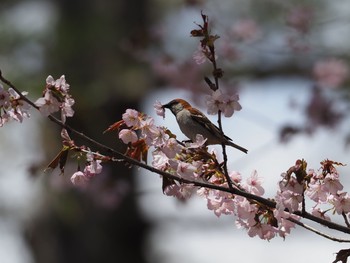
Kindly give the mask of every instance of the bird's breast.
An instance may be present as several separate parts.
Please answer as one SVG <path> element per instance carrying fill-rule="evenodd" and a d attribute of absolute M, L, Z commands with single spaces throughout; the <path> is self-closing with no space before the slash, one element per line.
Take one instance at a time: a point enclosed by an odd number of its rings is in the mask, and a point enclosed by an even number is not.
<path fill-rule="evenodd" d="M 212 140 L 212 134 L 209 133 L 207 129 L 206 130 L 202 124 L 201 124 L 196 120 L 191 117 L 191 113 L 187 110 L 182 110 L 182 111 L 178 113 L 176 118 L 178 122 L 180 129 L 184 135 L 186 135 L 190 140 L 195 141 L 196 139 L 196 135 L 200 133 L 203 137 L 209 139 L 207 140 Z"/>

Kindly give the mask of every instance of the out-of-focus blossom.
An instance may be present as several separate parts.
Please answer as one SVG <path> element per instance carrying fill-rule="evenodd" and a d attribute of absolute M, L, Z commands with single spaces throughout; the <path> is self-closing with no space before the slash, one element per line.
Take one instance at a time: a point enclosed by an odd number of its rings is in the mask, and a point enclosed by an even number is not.
<path fill-rule="evenodd" d="M 203 91 L 203 87 L 202 83 L 203 79 L 203 73 L 193 59 L 193 58 L 183 61 L 178 61 L 173 58 L 169 57 L 162 57 L 154 56 L 151 58 L 149 58 L 149 62 L 151 63 L 153 71 L 157 76 L 157 77 L 166 82 L 168 86 L 185 89 L 192 92 L 194 99 L 198 99 L 198 96 L 193 95 Z"/>
<path fill-rule="evenodd" d="M 213 61 L 214 59 L 211 52 L 210 51 L 208 47 L 208 46 L 199 45 L 196 51 L 194 52 L 193 57 L 194 60 L 197 65 L 199 65 L 204 63 L 207 61 Z M 219 58 L 218 57 L 216 53 L 215 56 L 215 60 Z"/>
<path fill-rule="evenodd" d="M 305 33 L 309 32 L 311 24 L 313 17 L 313 11 L 311 8 L 303 6 L 302 7 L 298 6 L 300 7 L 295 7 L 290 10 L 289 11 L 286 17 L 286 21 L 287 25 L 295 29 L 299 32 L 301 33 Z"/>
<path fill-rule="evenodd" d="M 319 85 L 327 87 L 334 88 L 341 86 L 348 77 L 349 75 L 349 68 L 347 64 L 342 60 L 334 58 L 328 58 L 330 59 L 321 60 L 317 62 L 314 66 L 313 71 L 314 76 L 316 80 Z"/>
<path fill-rule="evenodd" d="M 234 38 L 235 38 L 242 41 L 252 41 L 256 40 L 259 36 L 260 35 L 260 31 L 259 27 L 256 22 L 252 19 L 243 19 L 236 22 L 234 24 L 231 29 L 231 32 Z"/>
<path fill-rule="evenodd" d="M 310 44 L 309 42 L 304 39 L 306 38 L 300 38 L 300 35 L 296 34 L 290 34 L 292 35 L 288 35 L 286 39 L 287 43 L 287 46 L 293 51 L 297 53 L 306 53 L 311 50 Z"/>
<path fill-rule="evenodd" d="M 198 47 L 200 48 L 196 50 L 193 55 L 193 58 L 196 63 L 197 64 L 199 65 L 205 63 L 207 59 L 207 58 L 203 51 L 201 47 Z"/>

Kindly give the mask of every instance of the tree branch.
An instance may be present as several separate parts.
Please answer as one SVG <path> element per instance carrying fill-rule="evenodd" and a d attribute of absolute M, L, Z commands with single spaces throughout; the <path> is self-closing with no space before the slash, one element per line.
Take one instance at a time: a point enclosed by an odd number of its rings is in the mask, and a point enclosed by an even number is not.
<path fill-rule="evenodd" d="M 196 179 L 191 180 L 183 178 L 179 176 L 162 171 L 155 168 L 132 158 L 116 150 L 93 139 L 83 133 L 76 130 L 58 119 L 54 115 L 49 115 L 48 118 L 54 123 L 91 144 L 120 159 L 113 159 L 111 160 L 121 162 L 120 158 L 125 162 L 145 169 L 149 171 L 179 182 L 209 189 L 225 192 L 244 197 L 248 199 L 253 200 L 273 209 L 276 208 L 276 203 L 270 199 L 264 198 L 232 187 L 230 188 L 222 186 Z M 350 228 L 322 219 L 304 211 L 296 211 L 294 214 L 310 220 L 331 229 L 350 234 Z M 12 88 L 18 93 L 22 100 L 28 103 L 36 109 L 39 109 L 34 103 L 27 98 L 9 81 L 3 77 L 0 69 L 0 80 Z M 298 222 L 299 225 L 311 231 L 313 231 L 305 227 L 302 223 Z M 347 241 L 339 241 L 335 239 L 334 241 L 343 242 L 349 242 Z M 322 234 L 323 237 L 326 234 Z"/>

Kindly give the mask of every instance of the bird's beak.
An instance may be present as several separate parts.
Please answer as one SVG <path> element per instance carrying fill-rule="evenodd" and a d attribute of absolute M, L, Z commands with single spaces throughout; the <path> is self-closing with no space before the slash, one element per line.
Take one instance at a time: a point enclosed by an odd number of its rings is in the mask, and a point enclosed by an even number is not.
<path fill-rule="evenodd" d="M 169 103 L 162 105 L 162 108 L 165 109 L 166 108 L 170 108 Z"/>

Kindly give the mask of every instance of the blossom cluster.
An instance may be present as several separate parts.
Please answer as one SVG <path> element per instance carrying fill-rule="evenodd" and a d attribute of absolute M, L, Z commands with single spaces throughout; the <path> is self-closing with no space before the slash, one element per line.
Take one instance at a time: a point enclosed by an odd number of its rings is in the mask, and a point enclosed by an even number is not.
<path fill-rule="evenodd" d="M 118 130 L 119 137 L 128 147 L 126 154 L 134 159 L 147 161 L 145 156 L 151 148 L 152 166 L 158 170 L 175 175 L 184 180 L 209 183 L 222 187 L 229 187 L 221 164 L 218 160 L 215 152 L 209 152 L 205 144 L 206 139 L 198 134 L 195 142 L 178 142 L 175 137 L 168 129 L 154 125 L 154 119 L 133 109 L 129 109 L 122 115 L 122 120 L 109 127 L 108 131 Z M 216 216 L 227 215 L 235 216 L 237 226 L 246 229 L 250 236 L 257 236 L 268 240 L 278 235 L 284 237 L 289 233 L 294 224 L 288 218 L 294 217 L 298 221 L 298 217 L 284 210 L 274 209 L 253 200 L 227 192 L 206 188 L 201 188 L 192 184 L 184 183 L 163 177 L 163 190 L 164 194 L 175 197 L 183 201 L 194 195 L 198 195 L 206 199 L 208 209 L 213 211 Z M 257 172 L 253 171 L 250 177 L 244 181 L 239 172 L 233 171 L 228 174 L 234 186 L 237 190 L 258 196 L 262 196 L 264 192 L 262 181 Z M 164 117 L 164 110 L 161 103 L 157 102 L 155 108 L 158 115 Z"/>
<path fill-rule="evenodd" d="M 46 80 L 46 86 L 42 97 L 36 100 L 34 104 L 40 112 L 47 116 L 54 112 L 61 111 L 61 119 L 64 124 L 67 117 L 72 117 L 74 113 L 72 107 L 74 103 L 74 100 L 69 93 L 69 84 L 66 82 L 64 74 L 58 80 L 54 80 L 52 76 L 48 76 Z M 2 126 L 6 123 L 12 120 L 22 122 L 24 118 L 29 118 L 30 116 L 29 110 L 31 108 L 26 97 L 28 93 L 23 91 L 20 95 L 14 88 L 5 89 L 0 83 L 0 126 Z"/>
<path fill-rule="evenodd" d="M 304 210 L 305 196 L 315 203 L 313 204 L 311 213 L 314 215 L 330 221 L 330 217 L 325 213 L 330 212 L 345 215 L 350 218 L 350 198 L 347 192 L 343 192 L 343 186 L 339 180 L 339 174 L 335 166 L 343 164 L 328 160 L 321 162 L 321 168 L 318 172 L 312 169 L 306 171 L 306 162 L 303 160 L 298 160 L 294 166 L 286 173 L 282 174 L 283 178 L 279 184 L 279 190 L 276 197 L 277 205 L 278 208 L 284 210 L 286 209 L 291 212 L 300 211 Z M 328 205 L 327 209 L 323 211 L 323 206 Z"/>
<path fill-rule="evenodd" d="M 20 96 L 12 87 L 7 90 L 0 84 L 0 128 L 6 123 L 12 120 L 19 121 L 17 122 L 22 122 L 24 118 L 30 117 L 29 111 L 30 107 L 28 103 L 23 100 L 22 96 L 26 96 L 28 92 L 23 92 Z"/>
<path fill-rule="evenodd" d="M 78 169 L 78 171 L 74 173 L 71 177 L 71 181 L 74 185 L 79 186 L 86 186 L 86 185 L 90 179 L 91 178 L 102 172 L 102 166 L 101 164 L 102 160 L 98 159 L 98 156 L 89 150 L 88 151 L 85 155 L 86 159 L 85 162 L 85 166 L 83 170 Z"/>
<path fill-rule="evenodd" d="M 307 170 L 307 163 L 303 160 L 299 160 L 287 172 L 282 174 L 283 178 L 279 183 L 279 189 L 274 199 L 277 207 L 272 207 L 241 195 L 230 192 L 195 186 L 190 183 L 184 183 L 163 177 L 163 192 L 167 195 L 183 200 L 187 199 L 194 195 L 198 195 L 206 199 L 208 209 L 213 211 L 216 216 L 227 215 L 234 216 L 237 227 L 246 229 L 249 236 L 257 236 L 262 239 L 269 240 L 277 236 L 285 238 L 295 226 L 296 222 L 300 220 L 300 213 L 306 211 L 305 204 L 305 197 L 315 204 L 311 208 L 311 214 L 330 221 L 327 211 L 343 215 L 350 215 L 350 198 L 348 194 L 342 191 L 343 187 L 339 180 L 339 174 L 334 166 L 343 164 L 327 160 L 323 161 L 321 169 L 317 171 L 311 169 Z M 215 152 L 209 152 L 205 144 L 206 139 L 198 134 L 195 142 L 180 142 L 176 140 L 176 136 L 164 127 L 154 125 L 154 119 L 135 110 L 129 109 L 123 115 L 123 119 L 111 126 L 109 130 L 118 130 L 120 139 L 128 146 L 127 154 L 131 157 L 140 160 L 146 160 L 147 153 L 151 148 L 152 166 L 160 171 L 166 172 L 191 182 L 204 182 L 222 187 L 229 188 L 228 182 L 221 164 L 217 159 Z M 241 174 L 236 171 L 230 171 L 229 176 L 233 187 L 239 191 L 259 197 L 263 197 L 264 191 L 261 179 L 255 170 L 247 179 L 243 180 Z M 155 108 L 158 115 L 164 117 L 164 110 L 162 104 L 157 101 Z M 325 211 L 321 210 L 323 204 L 331 204 L 330 208 Z"/>
<path fill-rule="evenodd" d="M 207 113 L 211 115 L 216 115 L 220 110 L 224 115 L 226 117 L 230 117 L 233 115 L 234 111 L 240 111 L 242 108 L 239 102 L 238 103 L 239 98 L 238 94 L 234 94 L 232 95 L 223 93 L 222 91 L 218 89 L 219 90 L 213 91 L 211 95 L 207 96 L 207 102 L 206 100 L 207 108 Z"/>
<path fill-rule="evenodd" d="M 216 190 L 202 188 L 197 191 L 199 195 L 206 197 L 208 209 L 213 211 L 218 217 L 223 214 L 236 216 L 236 226 L 239 228 L 244 228 L 250 237 L 257 236 L 265 240 L 269 240 L 277 236 L 285 238 L 295 226 L 296 224 L 287 219 L 292 218 L 299 221 L 298 216 L 292 214 L 287 211 L 278 209 L 273 209 L 260 203 L 238 195 L 234 195 Z M 258 176 L 257 171 L 254 170 L 250 176 L 244 182 L 239 172 L 231 172 L 230 177 L 236 187 L 240 190 L 258 196 L 262 196 L 264 193 L 264 189 L 262 186 L 262 179 Z M 217 183 L 217 178 L 213 177 L 209 182 Z M 219 184 L 227 187 L 227 182 Z"/>
<path fill-rule="evenodd" d="M 37 100 L 36 100 L 35 104 L 39 109 L 39 110 L 43 115 L 48 116 L 53 113 L 61 111 L 61 119 L 64 124 L 66 121 L 66 117 L 71 117 L 74 115 L 74 111 L 72 107 L 75 102 L 69 93 L 69 89 L 70 85 L 66 82 L 64 74 L 60 78 L 56 80 L 50 75 L 46 80 L 46 86 L 43 93 L 43 96 Z"/>

